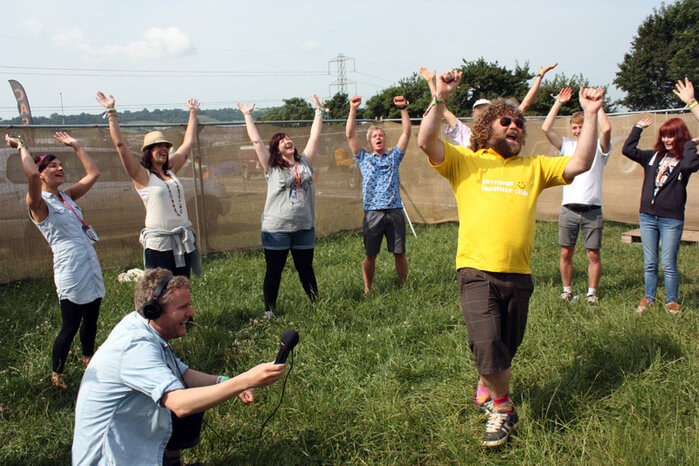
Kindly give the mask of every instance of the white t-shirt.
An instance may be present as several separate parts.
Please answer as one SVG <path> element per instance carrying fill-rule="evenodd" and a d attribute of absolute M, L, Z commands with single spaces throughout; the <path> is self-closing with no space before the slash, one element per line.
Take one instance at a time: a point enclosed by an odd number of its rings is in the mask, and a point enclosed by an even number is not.
<path fill-rule="evenodd" d="M 602 182 L 603 174 L 611 148 L 611 144 L 606 154 L 602 150 L 598 139 L 596 145 L 596 151 L 591 168 L 587 171 L 576 176 L 572 183 L 563 187 L 563 192 L 562 205 L 571 204 L 580 204 L 598 206 L 602 206 Z M 560 156 L 572 156 L 577 145 L 577 141 L 563 137 L 562 140 Z"/>

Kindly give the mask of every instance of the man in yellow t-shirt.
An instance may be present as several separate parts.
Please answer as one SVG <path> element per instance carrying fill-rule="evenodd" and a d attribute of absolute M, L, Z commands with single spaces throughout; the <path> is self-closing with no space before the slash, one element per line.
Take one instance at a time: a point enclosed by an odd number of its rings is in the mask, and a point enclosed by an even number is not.
<path fill-rule="evenodd" d="M 430 164 L 449 181 L 456 196 L 460 224 L 456 265 L 459 279 L 462 308 L 469 334 L 469 342 L 480 377 L 474 403 L 490 415 L 481 443 L 485 446 L 497 446 L 506 442 L 512 430 L 518 426 L 519 419 L 509 398 L 510 369 L 512 360 L 523 337 L 526 325 L 529 299 L 533 290 L 530 274 L 530 259 L 535 233 L 535 214 L 537 198 L 544 188 L 570 183 L 574 177 L 590 168 L 596 148 L 597 112 L 603 101 L 604 89 L 581 89 L 579 98 L 586 118 L 575 152 L 571 157 L 548 158 L 543 156 L 518 157 L 526 136 L 524 116 L 515 103 L 498 99 L 475 123 L 471 140 L 473 150 L 451 145 L 438 139 L 441 119 L 448 98 L 459 84 L 463 73 L 453 70 L 438 75 L 433 102 L 422 121 L 417 144 L 427 154 Z"/>

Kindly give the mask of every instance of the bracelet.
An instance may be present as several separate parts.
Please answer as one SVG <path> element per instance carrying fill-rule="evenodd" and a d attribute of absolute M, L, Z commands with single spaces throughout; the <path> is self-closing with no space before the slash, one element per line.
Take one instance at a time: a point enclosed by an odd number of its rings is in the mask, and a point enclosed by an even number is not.
<path fill-rule="evenodd" d="M 687 109 L 691 109 L 696 106 L 697 106 L 697 102 L 698 101 L 694 100 L 693 101 L 687 104 L 686 107 Z"/>
<path fill-rule="evenodd" d="M 102 117 L 103 119 L 108 117 L 108 116 L 112 114 L 116 115 L 117 112 L 115 108 L 114 109 L 113 107 L 108 109 L 102 113 Z"/>
<path fill-rule="evenodd" d="M 431 105 L 435 105 L 439 103 L 443 103 L 444 101 L 437 98 L 436 94 L 433 94 L 433 101 Z"/>
<path fill-rule="evenodd" d="M 220 374 L 217 378 L 217 380 L 216 384 L 219 384 L 229 379 L 229 377 L 221 375 Z"/>
<path fill-rule="evenodd" d="M 318 116 L 323 116 L 324 114 L 324 113 L 323 109 L 317 108 L 315 110 L 315 115 Z"/>
<path fill-rule="evenodd" d="M 406 109 L 408 107 L 407 103 L 406 105 L 398 106 L 396 107 L 400 110 Z"/>
<path fill-rule="evenodd" d="M 535 79 L 537 77 L 542 77 L 543 79 L 543 74 L 539 72 L 535 75 Z"/>

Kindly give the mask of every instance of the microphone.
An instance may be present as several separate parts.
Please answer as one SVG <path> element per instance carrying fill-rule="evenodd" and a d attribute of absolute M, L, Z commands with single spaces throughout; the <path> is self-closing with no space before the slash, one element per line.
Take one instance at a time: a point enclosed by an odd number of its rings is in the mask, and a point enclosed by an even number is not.
<path fill-rule="evenodd" d="M 299 333 L 292 329 L 288 329 L 282 334 L 278 353 L 274 362 L 276 364 L 283 364 L 287 361 L 288 356 L 297 344 L 299 340 Z"/>

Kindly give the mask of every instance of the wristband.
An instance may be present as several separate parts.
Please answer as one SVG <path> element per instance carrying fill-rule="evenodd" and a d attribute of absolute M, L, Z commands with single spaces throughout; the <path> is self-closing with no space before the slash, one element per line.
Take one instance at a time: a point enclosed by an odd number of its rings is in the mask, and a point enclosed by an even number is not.
<path fill-rule="evenodd" d="M 103 119 L 108 117 L 111 113 L 112 114 L 116 115 L 117 112 L 115 108 L 110 108 L 103 112 L 102 117 Z"/>
<path fill-rule="evenodd" d="M 535 75 L 535 79 L 537 77 L 542 77 L 543 79 L 543 74 L 539 72 Z"/>
<path fill-rule="evenodd" d="M 436 95 L 437 94 L 433 94 L 433 100 L 432 105 L 435 105 L 439 103 L 443 103 L 445 101 L 443 100 L 439 100 Z"/>
<path fill-rule="evenodd" d="M 398 106 L 396 107 L 400 110 L 406 109 L 408 107 L 407 103 L 406 105 Z"/>
<path fill-rule="evenodd" d="M 697 106 L 697 102 L 698 101 L 694 100 L 685 106 L 687 109 L 691 109 L 696 106 Z"/>
<path fill-rule="evenodd" d="M 229 377 L 221 375 L 220 374 L 217 378 L 217 380 L 216 384 L 219 384 L 229 379 Z"/>
<path fill-rule="evenodd" d="M 324 113 L 323 109 L 317 108 L 315 110 L 315 115 L 318 116 L 323 116 L 324 114 Z"/>

